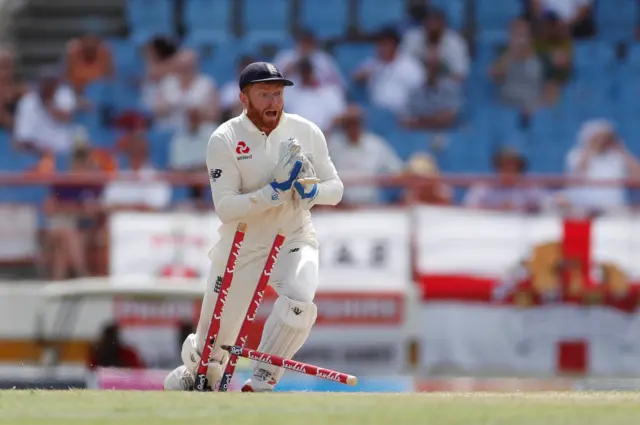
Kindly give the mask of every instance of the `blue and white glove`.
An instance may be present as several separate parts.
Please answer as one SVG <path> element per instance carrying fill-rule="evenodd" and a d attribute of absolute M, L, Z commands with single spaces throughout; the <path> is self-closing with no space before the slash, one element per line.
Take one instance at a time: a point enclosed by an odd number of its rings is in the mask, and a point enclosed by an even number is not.
<path fill-rule="evenodd" d="M 318 186 L 316 182 L 305 184 L 300 181 L 296 181 L 293 183 L 294 191 L 294 203 L 300 208 L 304 210 L 309 210 L 314 205 L 314 201 L 318 193 Z M 317 180 L 312 163 L 304 155 L 302 158 L 303 165 L 298 180 Z"/>
<path fill-rule="evenodd" d="M 280 205 L 285 201 L 284 193 L 291 190 L 293 184 L 298 177 L 303 167 L 303 157 L 300 152 L 301 148 L 298 142 L 294 140 L 290 140 L 280 145 L 279 154 L 279 161 L 272 173 L 273 181 L 259 190 L 262 200 L 274 207 Z"/>

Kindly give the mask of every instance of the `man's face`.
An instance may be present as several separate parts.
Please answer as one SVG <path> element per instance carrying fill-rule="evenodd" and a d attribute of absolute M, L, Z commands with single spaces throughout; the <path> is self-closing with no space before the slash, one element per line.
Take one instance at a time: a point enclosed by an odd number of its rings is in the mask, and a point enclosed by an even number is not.
<path fill-rule="evenodd" d="M 351 118 L 344 123 L 344 127 L 345 131 L 349 138 L 350 142 L 355 143 L 359 142 L 361 134 L 361 122 L 359 118 Z"/>
<path fill-rule="evenodd" d="M 57 90 L 59 83 L 57 79 L 51 78 L 45 78 L 41 83 L 41 87 L 40 91 L 42 98 L 48 100 L 52 98 L 55 94 Z"/>
<path fill-rule="evenodd" d="M 259 128 L 275 128 L 279 121 L 283 111 L 284 101 L 284 85 L 281 83 L 256 83 L 251 85 L 243 91 L 240 96 L 241 101 L 246 110 L 249 117 Z"/>
<path fill-rule="evenodd" d="M 98 50 L 100 44 L 100 40 L 96 37 L 92 36 L 87 36 L 82 39 L 81 43 L 81 47 L 82 53 L 85 57 L 89 58 L 93 58 L 97 56 Z"/>
<path fill-rule="evenodd" d="M 315 42 L 316 41 L 311 38 L 305 38 L 300 40 L 298 44 L 299 52 L 302 56 L 306 56 L 310 54 L 315 50 L 316 46 Z"/>
<path fill-rule="evenodd" d="M 520 177 L 521 171 L 519 160 L 516 158 L 506 157 L 501 160 L 497 170 L 499 176 L 504 183 L 514 183 Z"/>
<path fill-rule="evenodd" d="M 383 38 L 378 41 L 377 46 L 378 55 L 383 61 L 387 61 L 392 60 L 395 54 L 397 46 L 394 40 L 390 38 Z"/>
<path fill-rule="evenodd" d="M 428 35 L 433 37 L 434 36 L 438 36 L 443 33 L 445 28 L 445 24 L 443 20 L 439 17 L 434 16 L 426 19 L 425 22 L 425 27 Z"/>

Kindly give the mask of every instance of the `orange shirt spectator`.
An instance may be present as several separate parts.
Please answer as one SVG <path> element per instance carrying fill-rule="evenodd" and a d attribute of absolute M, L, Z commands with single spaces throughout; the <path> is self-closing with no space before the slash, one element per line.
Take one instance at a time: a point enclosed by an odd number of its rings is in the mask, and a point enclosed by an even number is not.
<path fill-rule="evenodd" d="M 107 46 L 96 36 L 88 35 L 79 39 L 73 40 L 67 45 L 66 62 L 67 79 L 76 91 L 79 93 L 90 83 L 100 79 L 113 76 L 113 62 L 111 54 Z"/>

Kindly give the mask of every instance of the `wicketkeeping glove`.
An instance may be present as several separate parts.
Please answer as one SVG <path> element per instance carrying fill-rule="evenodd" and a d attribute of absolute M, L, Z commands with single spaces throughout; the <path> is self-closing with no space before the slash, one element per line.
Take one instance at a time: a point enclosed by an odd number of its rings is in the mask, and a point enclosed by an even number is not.
<path fill-rule="evenodd" d="M 317 183 L 304 184 L 299 181 L 296 181 L 292 184 L 295 190 L 294 197 L 294 201 L 298 207 L 305 210 L 309 210 L 314 204 L 315 197 L 317 196 L 318 190 Z M 302 168 L 298 180 L 306 179 L 311 180 L 316 179 L 315 171 L 311 162 L 304 155 L 302 159 L 303 163 Z"/>
<path fill-rule="evenodd" d="M 279 150 L 279 161 L 272 173 L 273 181 L 258 191 L 263 201 L 273 206 L 277 206 L 283 203 L 285 199 L 283 193 L 291 189 L 303 166 L 303 158 L 300 152 L 301 148 L 298 142 L 294 140 L 290 140 L 281 144 Z M 252 198 L 252 201 L 257 202 L 257 198 Z"/>

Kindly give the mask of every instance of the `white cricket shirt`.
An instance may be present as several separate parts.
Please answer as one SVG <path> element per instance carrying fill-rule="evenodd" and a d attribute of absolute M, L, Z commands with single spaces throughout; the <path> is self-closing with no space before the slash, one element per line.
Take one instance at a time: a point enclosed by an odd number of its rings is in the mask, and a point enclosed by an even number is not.
<path fill-rule="evenodd" d="M 325 137 L 317 125 L 297 115 L 284 113 L 279 124 L 268 136 L 257 128 L 246 115 L 242 114 L 220 125 L 210 138 L 207 150 L 207 162 L 214 205 L 222 224 L 219 230 L 221 240 L 209 255 L 219 259 L 226 256 L 238 223 L 243 221 L 248 225 L 242 250 L 245 255 L 250 252 L 262 252 L 269 249 L 279 228 L 285 230 L 286 242 L 304 242 L 317 246 L 316 234 L 312 224 L 310 212 L 296 207 L 293 202 L 293 193 L 279 206 L 266 205 L 262 202 L 255 203 L 249 198 L 256 197 L 254 193 L 273 181 L 272 173 L 278 161 L 279 145 L 291 138 L 296 139 L 302 147 L 302 152 L 313 164 L 319 183 L 315 204 L 334 205 L 340 202 L 343 192 L 343 185 L 329 156 Z"/>

